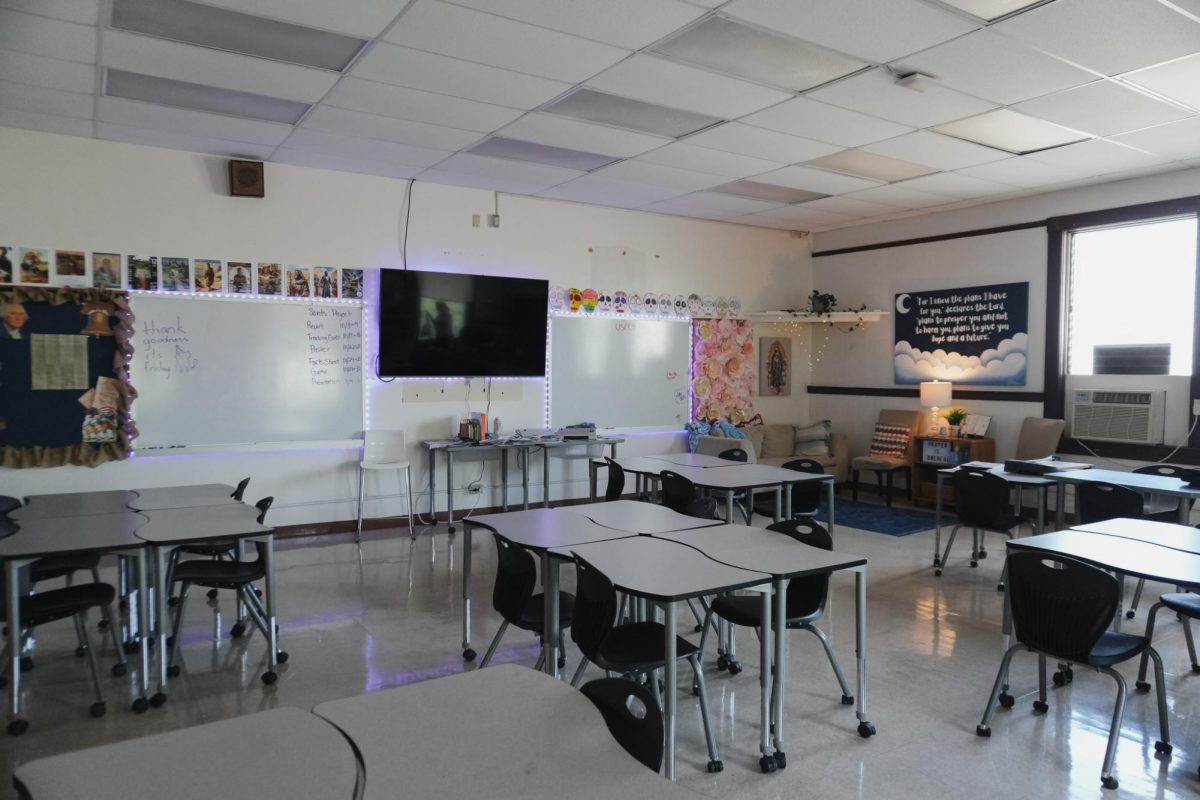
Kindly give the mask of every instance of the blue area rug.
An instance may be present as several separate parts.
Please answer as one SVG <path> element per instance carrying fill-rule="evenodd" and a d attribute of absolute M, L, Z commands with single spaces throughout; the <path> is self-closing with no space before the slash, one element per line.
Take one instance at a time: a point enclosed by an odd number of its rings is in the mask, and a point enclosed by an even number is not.
<path fill-rule="evenodd" d="M 934 513 L 904 508 L 889 508 L 883 505 L 838 499 L 835 502 L 835 524 L 900 537 L 933 529 L 935 522 Z M 827 521 L 828 516 L 826 508 L 822 507 L 816 518 L 821 521 Z"/>

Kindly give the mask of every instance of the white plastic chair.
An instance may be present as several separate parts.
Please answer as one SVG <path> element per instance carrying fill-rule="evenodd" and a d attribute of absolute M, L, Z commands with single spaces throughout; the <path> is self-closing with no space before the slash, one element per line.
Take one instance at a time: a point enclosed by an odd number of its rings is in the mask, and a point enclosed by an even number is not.
<path fill-rule="evenodd" d="M 404 432 L 400 430 L 371 430 L 365 432 L 363 458 L 359 465 L 358 482 L 358 512 L 356 538 L 356 543 L 360 542 L 362 529 L 365 470 L 402 470 L 408 499 L 408 522 L 411 537 L 415 539 L 416 535 L 413 516 L 413 502 L 411 480 L 410 461 L 406 456 Z"/>

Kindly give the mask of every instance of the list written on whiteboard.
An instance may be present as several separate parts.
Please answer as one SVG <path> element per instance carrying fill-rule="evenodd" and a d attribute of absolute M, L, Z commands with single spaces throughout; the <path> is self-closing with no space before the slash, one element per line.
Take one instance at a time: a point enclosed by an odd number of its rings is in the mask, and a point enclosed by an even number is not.
<path fill-rule="evenodd" d="M 311 382 L 315 386 L 359 382 L 362 376 L 362 339 L 361 316 L 352 309 L 310 306 L 306 320 L 306 332 L 308 344 L 308 360 Z"/>
<path fill-rule="evenodd" d="M 143 367 L 147 375 L 159 375 L 168 380 L 175 376 L 185 374 L 197 368 L 201 362 L 193 354 L 189 335 L 180 317 L 176 316 L 174 320 L 161 322 L 154 318 L 142 322 L 141 351 L 144 355 Z"/>

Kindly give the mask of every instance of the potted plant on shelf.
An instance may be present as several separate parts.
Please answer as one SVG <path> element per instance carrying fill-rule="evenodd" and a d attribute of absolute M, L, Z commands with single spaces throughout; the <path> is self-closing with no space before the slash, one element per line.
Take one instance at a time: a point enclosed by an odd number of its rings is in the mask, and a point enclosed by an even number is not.
<path fill-rule="evenodd" d="M 960 432 L 960 427 L 968 413 L 965 409 L 958 407 L 954 407 L 946 410 L 942 415 L 948 423 L 951 437 L 957 437 Z"/>

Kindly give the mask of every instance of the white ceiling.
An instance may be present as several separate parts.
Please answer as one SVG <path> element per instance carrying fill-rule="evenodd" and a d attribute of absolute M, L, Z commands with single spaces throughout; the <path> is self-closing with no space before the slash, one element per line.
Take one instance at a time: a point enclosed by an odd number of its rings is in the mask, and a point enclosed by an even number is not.
<path fill-rule="evenodd" d="M 1200 3 L 1163 0 L 1065 0 L 1000 4 L 961 0 L 524 0 L 202 0 L 202 5 L 366 40 L 362 49 L 342 72 L 289 63 L 112 28 L 110 0 L 0 0 L 0 125 L 530 195 L 777 228 L 822 230 L 1200 165 Z M 294 125 L 106 95 L 107 68 L 312 105 Z M 674 122 L 715 118 L 716 124 L 678 137 L 564 116 L 547 107 L 583 87 L 609 96 L 636 118 L 652 104 L 675 110 Z M 974 130 L 1008 130 L 1011 122 L 1066 132 L 1071 144 L 1019 155 L 969 140 Z M 739 180 L 831 195 L 791 205 L 725 193 L 721 187 Z M 545 164 L 470 152 L 498 136 L 492 151 L 546 159 Z M 920 92 L 900 85 L 895 77 L 916 71 L 930 77 Z M 991 7 L 1017 10 L 990 22 L 967 13 Z M 786 88 L 805 76 L 838 76 L 800 91 Z M 711 54 L 713 35 L 733 31 L 729 50 Z M 1003 109 L 1002 126 L 963 122 Z M 694 39 L 674 39 L 708 22 Z M 792 48 L 806 60 L 787 65 Z"/>

